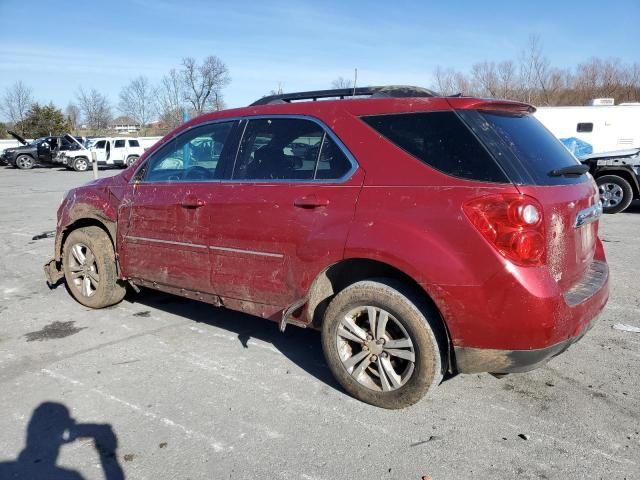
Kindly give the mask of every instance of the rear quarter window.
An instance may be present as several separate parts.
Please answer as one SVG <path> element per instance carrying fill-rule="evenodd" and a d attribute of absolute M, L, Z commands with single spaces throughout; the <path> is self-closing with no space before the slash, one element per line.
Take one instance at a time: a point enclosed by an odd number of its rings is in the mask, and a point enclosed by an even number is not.
<path fill-rule="evenodd" d="M 438 112 L 382 115 L 363 117 L 364 122 L 395 144 L 419 160 L 444 173 L 453 176 L 470 180 L 499 183 L 509 183 L 507 177 L 492 157 L 474 135 L 454 112 Z"/>

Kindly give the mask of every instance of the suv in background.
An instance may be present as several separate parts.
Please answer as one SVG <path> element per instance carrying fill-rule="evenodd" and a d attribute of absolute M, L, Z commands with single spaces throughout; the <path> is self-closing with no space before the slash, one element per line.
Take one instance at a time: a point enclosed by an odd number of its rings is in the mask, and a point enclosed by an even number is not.
<path fill-rule="evenodd" d="M 594 177 L 599 188 L 600 199 L 605 213 L 618 213 L 624 211 L 634 199 L 640 199 L 640 148 L 584 155 L 578 158 L 582 163 L 589 166 L 589 170 Z"/>
<path fill-rule="evenodd" d="M 133 164 L 144 152 L 144 148 L 140 146 L 140 142 L 138 138 L 103 138 L 91 139 L 89 148 L 65 152 L 60 161 L 69 168 L 79 171 L 86 171 L 91 165 L 91 158 L 92 152 L 95 152 L 98 166 L 120 166 L 127 167 Z"/>
<path fill-rule="evenodd" d="M 30 169 L 36 166 L 51 166 L 56 164 L 55 158 L 62 152 L 71 151 L 80 148 L 77 143 L 85 140 L 81 137 L 75 137 L 76 141 L 71 141 L 74 139 L 65 138 L 65 136 L 51 136 L 38 138 L 29 143 L 19 135 L 14 132 L 8 131 L 12 136 L 22 144 L 22 146 L 5 149 L 2 155 L 3 161 L 5 163 L 21 169 Z"/>
<path fill-rule="evenodd" d="M 123 299 L 128 283 L 135 291 L 144 286 L 279 321 L 282 330 L 289 324 L 320 329 L 326 363 L 342 386 L 358 399 L 384 408 L 400 408 L 415 403 L 446 373 L 521 372 L 538 367 L 585 335 L 608 300 L 608 268 L 597 228 L 601 211 L 596 184 L 588 171 L 532 115 L 532 106 L 509 101 L 440 96 L 416 87 L 369 87 L 280 95 L 264 98 L 248 107 L 206 114 L 178 127 L 147 151 L 131 169 L 69 191 L 59 208 L 54 257 L 44 268 L 51 284 L 64 277 L 71 294 L 83 305 L 102 309 Z"/>

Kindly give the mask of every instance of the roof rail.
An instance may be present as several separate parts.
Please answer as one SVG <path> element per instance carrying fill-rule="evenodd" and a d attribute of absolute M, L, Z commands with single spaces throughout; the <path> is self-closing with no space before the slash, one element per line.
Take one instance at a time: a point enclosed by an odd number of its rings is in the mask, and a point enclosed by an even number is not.
<path fill-rule="evenodd" d="M 378 86 L 322 90 L 290 93 L 266 96 L 252 103 L 251 106 L 285 103 L 290 103 L 296 101 L 317 101 L 318 99 L 335 98 L 343 99 L 348 98 L 353 98 L 359 96 L 367 96 L 373 98 L 391 98 L 414 97 L 434 97 L 439 95 L 430 90 L 420 87 L 391 85 L 393 86 Z"/>

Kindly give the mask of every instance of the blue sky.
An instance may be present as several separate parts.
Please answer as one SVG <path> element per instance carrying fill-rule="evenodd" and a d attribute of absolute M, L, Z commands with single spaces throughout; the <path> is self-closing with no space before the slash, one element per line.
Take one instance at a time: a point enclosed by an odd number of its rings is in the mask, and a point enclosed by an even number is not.
<path fill-rule="evenodd" d="M 592 56 L 616 57 L 625 62 L 640 62 L 640 4 L 639 0 L 598 2 L 538 0 L 534 2 L 424 1 L 283 1 L 274 0 L 267 2 L 186 0 L 78 1 L 0 0 L 0 92 L 19 79 L 33 88 L 35 99 L 65 107 L 80 86 L 95 88 L 108 95 L 115 107 L 120 88 L 140 73 L 156 82 L 185 56 L 217 55 L 228 65 L 232 81 L 224 92 L 229 107 L 244 106 L 282 84 L 285 91 L 328 88 L 337 76 L 351 77 L 355 66 L 359 68 L 359 85 L 390 84 L 432 85 L 432 72 L 438 65 L 465 70 L 475 61 L 516 59 L 532 33 L 541 36 L 546 54 L 556 67 L 572 66 Z"/>

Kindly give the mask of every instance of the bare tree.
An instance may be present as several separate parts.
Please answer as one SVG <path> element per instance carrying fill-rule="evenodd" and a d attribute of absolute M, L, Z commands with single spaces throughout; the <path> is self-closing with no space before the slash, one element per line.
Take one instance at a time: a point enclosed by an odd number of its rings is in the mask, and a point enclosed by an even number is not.
<path fill-rule="evenodd" d="M 184 98 L 195 114 L 198 115 L 208 110 L 215 110 L 221 104 L 222 98 L 222 90 L 230 81 L 226 65 L 216 56 L 208 56 L 204 60 L 200 66 L 193 57 L 187 57 L 183 59 L 181 72 L 182 76 Z"/>
<path fill-rule="evenodd" d="M 544 105 L 575 105 L 586 104 L 589 100 L 599 97 L 612 97 L 618 102 L 636 102 L 640 100 L 640 63 L 624 64 L 617 59 L 592 58 L 580 64 L 574 69 L 561 69 L 554 67 L 544 55 L 540 36 L 531 35 L 517 62 L 510 60 L 495 63 L 487 60 L 473 64 L 468 74 L 439 66 L 433 72 L 434 83 L 433 88 L 444 95 L 458 94 L 497 97 Z"/>
<path fill-rule="evenodd" d="M 499 87 L 499 77 L 497 72 L 495 63 L 484 61 L 473 65 L 471 71 L 471 76 L 477 87 L 481 96 L 495 97 L 498 95 Z"/>
<path fill-rule="evenodd" d="M 79 126 L 81 113 L 79 107 L 72 103 L 69 103 L 65 110 L 65 114 L 70 127 L 72 130 L 76 130 Z"/>
<path fill-rule="evenodd" d="M 182 82 L 180 74 L 177 70 L 171 69 L 168 74 L 163 77 L 156 91 L 157 99 L 157 110 L 161 121 L 171 128 L 174 128 L 182 123 L 184 105 L 182 89 Z"/>
<path fill-rule="evenodd" d="M 106 96 L 93 89 L 87 93 L 81 86 L 76 95 L 79 107 L 84 117 L 85 122 L 90 129 L 96 131 L 102 131 L 106 130 L 112 117 L 110 104 Z"/>
<path fill-rule="evenodd" d="M 353 88 L 354 85 L 352 80 L 339 76 L 338 78 L 334 79 L 331 83 L 331 87 L 334 89 L 340 89 Z"/>
<path fill-rule="evenodd" d="M 24 121 L 33 103 L 32 96 L 32 89 L 24 84 L 22 81 L 18 81 L 5 90 L 5 94 L 2 100 L 1 109 L 10 121 L 15 125 L 20 125 L 21 133 L 24 133 Z"/>
<path fill-rule="evenodd" d="M 140 76 L 130 81 L 128 85 L 122 88 L 120 95 L 119 109 L 121 113 L 129 117 L 142 128 L 146 126 L 152 118 L 152 116 L 156 110 L 155 104 L 156 96 L 147 77 Z"/>

